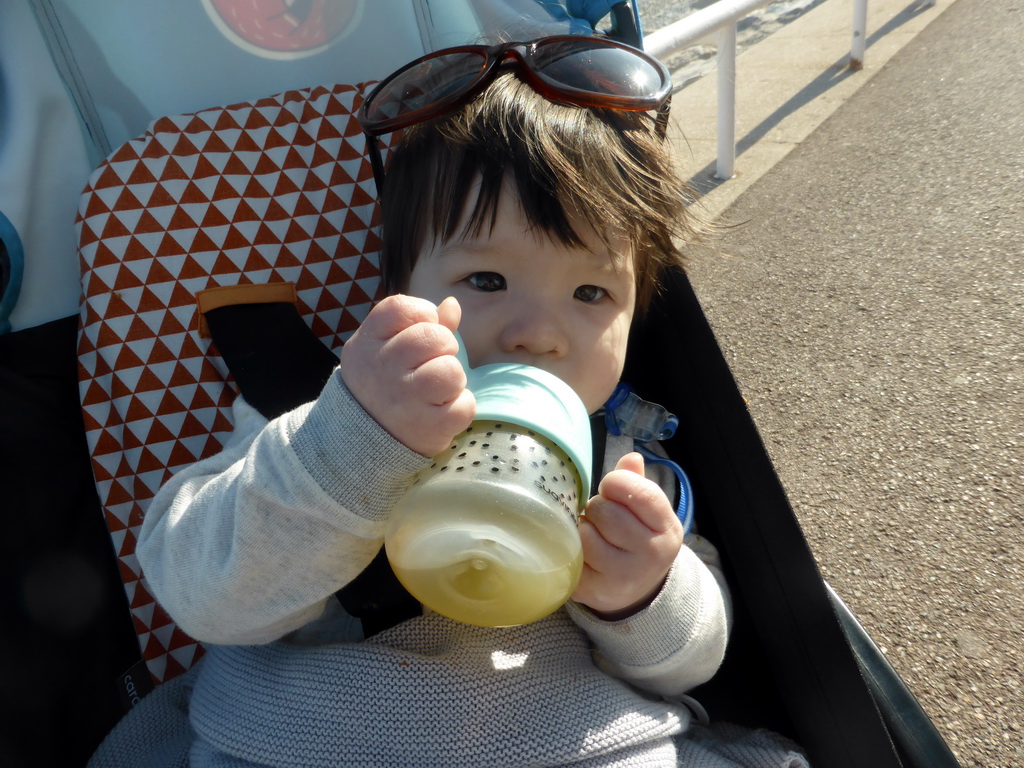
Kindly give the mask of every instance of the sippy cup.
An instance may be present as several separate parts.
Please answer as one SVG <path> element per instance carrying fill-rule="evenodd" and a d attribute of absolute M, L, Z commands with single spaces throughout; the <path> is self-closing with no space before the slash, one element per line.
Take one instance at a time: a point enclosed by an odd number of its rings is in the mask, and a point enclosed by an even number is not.
<path fill-rule="evenodd" d="M 418 600 L 432 610 L 458 621 L 481 626 L 511 626 L 533 622 L 557 610 L 573 592 L 582 571 L 582 551 L 576 520 L 590 492 L 592 456 L 590 423 L 586 408 L 573 390 L 556 376 L 536 368 L 515 364 L 492 364 L 471 370 L 460 340 L 459 356 L 477 403 L 476 419 L 468 429 L 453 438 L 448 449 L 435 457 L 430 467 L 417 474 L 394 510 L 385 533 L 385 551 L 398 580 Z"/>

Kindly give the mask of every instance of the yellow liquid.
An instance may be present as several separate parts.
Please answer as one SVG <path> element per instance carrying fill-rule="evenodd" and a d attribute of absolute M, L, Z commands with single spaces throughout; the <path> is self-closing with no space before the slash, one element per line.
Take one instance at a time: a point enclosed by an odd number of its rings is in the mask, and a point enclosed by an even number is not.
<path fill-rule="evenodd" d="M 582 551 L 574 520 L 514 488 L 477 482 L 416 487 L 395 510 L 385 542 L 388 556 L 396 576 L 413 596 L 436 612 L 462 622 L 482 626 L 511 626 L 533 622 L 557 610 L 573 593 L 582 569 Z"/>

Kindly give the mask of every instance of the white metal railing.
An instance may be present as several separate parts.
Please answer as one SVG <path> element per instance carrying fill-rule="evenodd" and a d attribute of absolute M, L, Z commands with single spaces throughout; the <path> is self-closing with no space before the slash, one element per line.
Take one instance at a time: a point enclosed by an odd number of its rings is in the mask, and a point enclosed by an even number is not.
<path fill-rule="evenodd" d="M 770 0 L 719 0 L 713 4 L 695 12 L 668 26 L 644 36 L 644 51 L 657 58 L 664 59 L 717 33 L 717 160 L 715 178 L 730 179 L 734 176 L 736 148 L 735 125 L 737 35 L 737 23 L 758 8 L 769 4 Z M 850 65 L 854 70 L 863 67 L 868 0 L 855 0 Z"/>

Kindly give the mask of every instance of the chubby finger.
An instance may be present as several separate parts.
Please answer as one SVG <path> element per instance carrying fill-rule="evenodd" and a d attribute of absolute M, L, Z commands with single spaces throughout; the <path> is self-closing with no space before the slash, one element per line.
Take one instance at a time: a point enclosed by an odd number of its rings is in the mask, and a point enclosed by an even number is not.
<path fill-rule="evenodd" d="M 650 530 L 637 519 L 628 508 L 618 503 L 597 495 L 589 501 L 580 520 L 580 537 L 590 539 L 595 546 L 602 543 L 619 550 L 629 550 L 634 541 L 650 536 Z"/>
<path fill-rule="evenodd" d="M 462 312 L 461 306 L 455 297 L 448 297 L 437 306 L 437 322 L 444 326 L 454 333 L 458 328 L 461 321 Z"/>
<path fill-rule="evenodd" d="M 644 546 L 639 551 L 629 552 L 611 545 L 598 534 L 593 526 L 582 526 L 580 531 L 584 554 L 584 566 L 582 576 L 572 599 L 583 603 L 598 611 L 616 611 L 635 604 L 639 600 L 650 595 L 663 580 L 671 563 L 672 550 L 670 546 L 659 546 L 658 537 L 649 541 L 652 546 Z"/>
<path fill-rule="evenodd" d="M 439 425 L 438 433 L 449 438 L 462 432 L 468 428 L 476 416 L 476 399 L 470 390 L 464 388 L 456 398 L 445 406 L 446 412 L 446 417 L 443 424 Z M 448 441 L 435 452 L 435 454 L 447 446 Z"/>
<path fill-rule="evenodd" d="M 425 456 L 436 456 L 448 447 L 453 436 L 465 430 L 470 424 L 475 416 L 476 405 L 474 395 L 468 390 L 463 390 L 454 400 L 444 405 L 434 406 L 427 406 L 411 412 L 401 425 L 400 434 L 392 433 L 410 448 Z"/>
<path fill-rule="evenodd" d="M 453 402 L 462 392 L 466 391 L 467 377 L 464 368 L 456 358 L 450 354 L 427 359 L 412 370 L 409 376 L 409 382 L 423 402 L 433 405 L 442 406 Z"/>
<path fill-rule="evenodd" d="M 584 570 L 596 574 L 614 572 L 624 560 L 628 559 L 629 554 L 605 539 L 594 525 L 584 522 L 580 526 L 579 530 L 584 559 Z"/>
<path fill-rule="evenodd" d="M 415 297 L 399 294 L 384 298 L 372 309 L 361 325 L 359 330 L 382 341 L 386 340 L 419 323 L 435 324 L 439 322 L 438 309 L 432 302 Z"/>
<path fill-rule="evenodd" d="M 418 322 L 398 332 L 383 342 L 381 348 L 382 354 L 394 361 L 394 366 L 410 375 L 432 360 L 447 358 L 450 362 L 450 370 L 462 369 L 456 357 L 458 350 L 458 342 L 451 330 L 437 322 Z M 463 375 L 461 386 L 465 386 L 465 379 Z"/>
<path fill-rule="evenodd" d="M 634 451 L 626 454 L 619 459 L 616 465 L 616 470 L 620 470 L 632 472 L 645 477 L 645 464 L 643 456 L 638 452 Z"/>
<path fill-rule="evenodd" d="M 657 484 L 636 471 L 637 459 L 642 469 L 642 458 L 637 454 L 629 454 L 621 460 L 616 468 L 602 479 L 598 491 L 599 497 L 620 505 L 628 510 L 634 518 L 656 534 L 672 529 L 678 522 L 667 496 Z M 598 497 L 591 500 L 592 504 Z"/>

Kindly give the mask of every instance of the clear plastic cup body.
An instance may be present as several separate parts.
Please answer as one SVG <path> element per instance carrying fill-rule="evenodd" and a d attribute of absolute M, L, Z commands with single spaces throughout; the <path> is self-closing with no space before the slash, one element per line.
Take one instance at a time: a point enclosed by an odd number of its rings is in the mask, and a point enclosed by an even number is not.
<path fill-rule="evenodd" d="M 465 623 L 483 626 L 511 626 L 535 621 L 557 610 L 573 593 L 582 569 L 582 553 L 577 525 L 581 494 L 579 474 L 574 463 L 553 442 L 540 435 L 504 422 L 478 421 L 454 439 L 449 449 L 436 457 L 431 467 L 418 474 L 392 514 L 385 536 L 386 552 L 396 575 L 410 593 L 431 610 Z"/>

